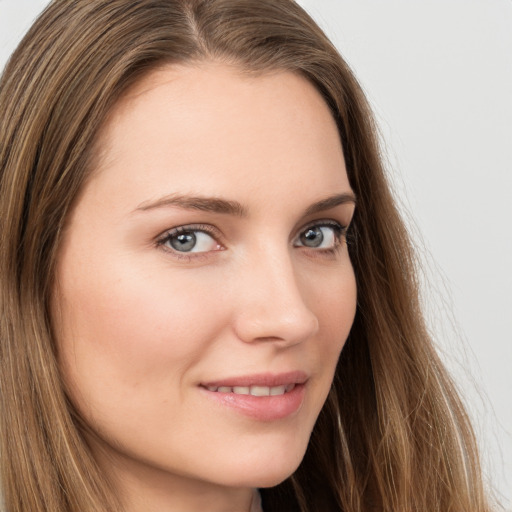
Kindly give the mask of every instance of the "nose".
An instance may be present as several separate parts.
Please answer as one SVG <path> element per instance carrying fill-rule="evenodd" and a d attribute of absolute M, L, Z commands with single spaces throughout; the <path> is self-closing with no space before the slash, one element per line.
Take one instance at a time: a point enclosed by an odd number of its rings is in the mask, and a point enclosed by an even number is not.
<path fill-rule="evenodd" d="M 297 272 L 293 267 L 292 260 L 288 251 L 282 251 L 283 255 L 275 252 L 267 257 L 262 257 L 247 263 L 239 276 L 237 290 L 238 299 L 234 329 L 239 339 L 247 343 L 271 341 L 281 346 L 291 346 L 302 342 L 314 336 L 319 328 L 318 317 L 307 304 L 307 292 L 297 278 Z"/>

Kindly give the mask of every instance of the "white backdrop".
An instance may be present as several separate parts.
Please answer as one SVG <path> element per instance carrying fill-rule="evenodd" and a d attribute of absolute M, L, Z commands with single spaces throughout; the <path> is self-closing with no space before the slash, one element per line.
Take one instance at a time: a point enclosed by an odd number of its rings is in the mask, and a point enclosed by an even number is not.
<path fill-rule="evenodd" d="M 386 149 L 394 184 L 425 261 L 426 275 L 425 302 L 431 325 L 448 365 L 454 372 L 466 397 L 481 444 L 488 479 L 496 487 L 506 508 L 512 510 L 512 133 L 512 0 L 432 0 L 425 2 L 405 0 L 299 0 L 327 32 L 358 76 L 376 112 Z M 44 0 L 0 0 L 0 68 L 38 12 L 48 3 Z"/>

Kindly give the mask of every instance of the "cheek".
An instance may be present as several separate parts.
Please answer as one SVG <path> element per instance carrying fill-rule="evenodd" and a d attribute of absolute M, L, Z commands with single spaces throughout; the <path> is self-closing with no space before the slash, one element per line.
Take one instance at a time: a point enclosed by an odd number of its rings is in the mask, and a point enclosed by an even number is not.
<path fill-rule="evenodd" d="M 110 395 L 134 397 L 133 393 L 143 394 L 145 389 L 154 391 L 162 390 L 162 398 L 166 397 L 168 389 L 176 389 L 185 371 L 203 357 L 209 341 L 216 337 L 223 324 L 221 311 L 214 293 L 210 293 L 199 283 L 174 275 L 172 280 L 166 278 L 166 273 L 135 270 L 132 265 L 116 258 L 116 265 L 80 264 L 79 260 L 70 259 L 78 265 L 63 266 L 60 275 L 57 313 L 59 358 L 64 376 L 71 390 L 85 403 L 107 402 Z M 141 395 L 141 402 L 148 398 Z M 94 268 L 94 272 L 86 270 Z"/>
<path fill-rule="evenodd" d="M 353 268 L 349 262 L 344 262 L 341 270 L 337 273 L 333 273 L 323 279 L 310 280 L 308 290 L 305 294 L 310 308 L 318 318 L 323 349 L 331 355 L 340 353 L 352 326 L 356 311 L 357 299 L 357 288 Z"/>
<path fill-rule="evenodd" d="M 316 278 L 307 280 L 307 289 L 304 295 L 308 297 L 308 305 L 318 318 L 320 330 L 317 337 L 313 340 L 309 356 L 315 359 L 315 366 L 318 372 L 314 375 L 317 388 L 316 393 L 316 404 L 311 404 L 318 415 L 330 390 L 338 359 L 347 339 L 355 317 L 357 302 L 357 289 L 354 271 L 348 259 L 342 265 L 339 271 L 323 277 L 317 273 Z"/>
<path fill-rule="evenodd" d="M 76 252 L 62 259 L 56 304 L 60 363 L 71 398 L 85 420 L 101 439 L 122 452 L 169 470 L 235 481 L 247 472 L 248 477 L 276 483 L 290 473 L 300 463 L 318 414 L 329 391 L 338 356 L 348 334 L 355 311 L 356 291 L 352 268 L 347 264 L 337 273 L 328 268 L 316 270 L 309 263 L 297 268 L 299 289 L 307 307 L 318 317 L 319 331 L 315 337 L 283 354 L 283 363 L 303 364 L 312 371 L 311 388 L 300 414 L 272 429 L 256 426 L 227 412 L 220 414 L 205 404 L 195 391 L 194 382 L 213 368 L 225 372 L 246 363 L 253 372 L 252 360 L 247 358 L 247 346 L 234 337 L 231 325 L 246 282 L 232 277 L 236 272 L 215 272 L 198 269 L 171 272 L 164 264 L 136 265 L 131 257 L 122 258 L 104 254 L 94 260 L 82 260 Z M 206 440 L 196 452 L 197 439 Z M 234 286 L 227 286 L 229 273 Z M 218 468 L 222 465 L 225 469 L 219 477 Z"/>
<path fill-rule="evenodd" d="M 337 282 L 333 280 L 332 286 L 326 286 L 326 293 L 318 298 L 319 306 L 324 312 L 321 321 L 325 334 L 324 338 L 325 342 L 321 354 L 324 375 L 320 378 L 325 381 L 325 392 L 323 400 L 325 401 L 331 386 L 339 357 L 347 339 L 355 317 L 357 304 L 357 289 L 355 277 L 351 264 L 350 269 L 345 272 Z"/>

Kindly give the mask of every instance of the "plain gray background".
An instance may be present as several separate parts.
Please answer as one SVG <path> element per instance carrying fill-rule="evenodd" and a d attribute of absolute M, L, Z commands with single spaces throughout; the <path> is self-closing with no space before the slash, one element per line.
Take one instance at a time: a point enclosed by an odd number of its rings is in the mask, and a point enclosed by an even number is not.
<path fill-rule="evenodd" d="M 423 259 L 425 271 L 424 295 L 429 322 L 441 351 L 463 390 L 480 442 L 488 480 L 496 487 L 506 508 L 512 510 L 512 125 L 512 0 L 386 0 L 299 0 L 325 30 L 354 70 L 373 105 L 381 131 L 393 183 Z M 0 0 L 0 69 L 37 14 L 48 2 L 44 0 Z"/>

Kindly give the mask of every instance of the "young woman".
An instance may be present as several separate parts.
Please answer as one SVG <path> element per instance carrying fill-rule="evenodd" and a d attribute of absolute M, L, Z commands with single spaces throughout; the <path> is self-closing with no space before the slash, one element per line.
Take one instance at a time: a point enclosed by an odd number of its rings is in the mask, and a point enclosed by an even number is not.
<path fill-rule="evenodd" d="M 291 0 L 55 0 L 41 15 L 11 58 L 0 84 L 0 213 L 1 478 L 6 511 L 294 511 L 488 511 L 473 435 L 459 398 L 433 348 L 421 316 L 412 250 L 386 183 L 370 113 L 359 86 L 338 53 L 307 14 Z"/>

